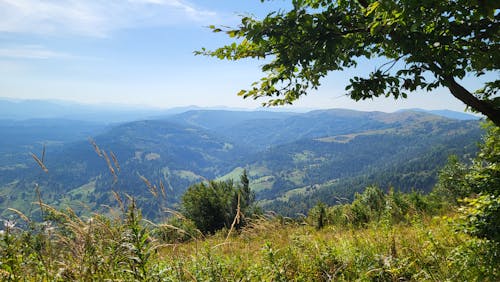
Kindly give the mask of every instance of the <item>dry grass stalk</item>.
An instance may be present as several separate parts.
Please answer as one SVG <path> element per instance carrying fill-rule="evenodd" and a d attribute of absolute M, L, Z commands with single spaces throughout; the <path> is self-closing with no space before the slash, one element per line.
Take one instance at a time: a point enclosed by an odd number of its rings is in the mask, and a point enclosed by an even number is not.
<path fill-rule="evenodd" d="M 35 190 L 37 194 L 38 201 L 38 205 L 39 203 L 42 218 L 44 217 L 43 212 L 43 207 L 42 203 L 43 204 L 41 196 L 40 188 L 38 184 L 36 182 L 35 186 Z"/>
<path fill-rule="evenodd" d="M 117 177 L 116 173 L 114 169 L 108 156 L 104 150 L 102 150 L 102 154 L 104 158 L 106 161 L 106 162 L 111 174 L 113 175 L 115 183 L 118 180 Z"/>
<path fill-rule="evenodd" d="M 229 238 L 235 226 L 235 225 L 240 223 L 240 218 L 241 220 L 242 215 L 240 207 L 240 193 L 238 193 L 238 198 L 236 214 L 234 219 L 231 225 L 231 227 L 227 235 L 226 240 L 226 242 Z"/>
<path fill-rule="evenodd" d="M 41 160 L 43 164 L 44 162 L 46 149 L 45 144 L 44 144 L 42 148 L 42 157 Z"/>
<path fill-rule="evenodd" d="M 58 210 L 51 206 L 42 202 L 38 202 L 40 203 L 32 203 L 35 204 L 39 204 L 42 209 L 55 215 L 57 215 L 63 217 L 65 220 L 70 221 L 71 221 L 71 219 L 70 215 L 67 214 Z"/>
<path fill-rule="evenodd" d="M 101 150 L 96 143 L 94 139 L 90 138 L 89 137 L 89 141 L 93 147 L 98 156 L 102 158 L 103 156 L 101 152 Z"/>
<path fill-rule="evenodd" d="M 16 209 L 12 208 L 7 208 L 7 210 L 11 211 L 17 214 L 22 219 L 26 222 L 30 222 L 30 219 L 20 211 Z"/>
<path fill-rule="evenodd" d="M 34 153 L 30 153 L 33 158 L 45 173 L 48 173 L 48 169 L 43 162 L 43 161 L 38 158 Z"/>
<path fill-rule="evenodd" d="M 177 211 L 173 210 L 169 208 L 165 208 L 164 207 L 163 212 L 169 213 L 177 217 L 178 218 L 183 220 L 187 218 L 181 213 Z"/>
<path fill-rule="evenodd" d="M 161 179 L 160 180 L 159 184 L 160 186 L 161 192 L 164 199 L 166 198 L 166 194 L 164 185 Z"/>
<path fill-rule="evenodd" d="M 153 196 L 156 197 L 158 196 L 158 190 L 156 186 L 157 185 L 152 185 L 150 181 L 145 177 L 141 175 L 139 175 L 140 179 L 145 183 L 148 188 L 148 189 Z"/>
<path fill-rule="evenodd" d="M 120 209 L 123 213 L 124 211 L 124 204 L 120 196 L 116 191 L 112 190 L 112 192 L 113 196 L 118 203 L 119 203 Z"/>
<path fill-rule="evenodd" d="M 110 155 L 116 168 L 119 173 L 121 169 L 117 158 L 115 154 L 111 151 L 110 150 Z"/>

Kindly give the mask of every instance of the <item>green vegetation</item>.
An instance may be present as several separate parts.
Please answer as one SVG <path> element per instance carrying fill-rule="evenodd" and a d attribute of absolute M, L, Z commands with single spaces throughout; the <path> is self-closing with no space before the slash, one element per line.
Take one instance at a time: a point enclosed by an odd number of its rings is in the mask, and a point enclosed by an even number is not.
<path fill-rule="evenodd" d="M 251 217 L 256 209 L 254 205 L 254 194 L 250 191 L 249 182 L 245 169 L 241 176 L 239 185 L 235 185 L 232 180 L 222 181 L 211 181 L 207 183 L 203 183 L 196 184 L 188 188 L 182 198 L 183 213 L 188 219 L 192 220 L 198 229 L 203 233 L 213 233 L 223 228 L 229 229 L 234 227 L 238 228 L 244 225 L 247 217 Z"/>
<path fill-rule="evenodd" d="M 65 135 L 68 123 L 40 126 L 40 132 L 48 135 L 23 137 L 17 127 L 0 127 L 16 138 L 2 138 L 0 153 L 6 156 L 0 163 L 0 205 L 11 207 L 2 211 L 0 233 L 0 281 L 500 281 L 500 117 L 499 80 L 488 81 L 473 94 L 456 82 L 471 73 L 477 77 L 499 69 L 499 5 L 491 0 L 405 1 L 293 0 L 293 9 L 270 14 L 262 20 L 243 16 L 240 28 L 225 31 L 239 42 L 203 54 L 225 59 L 272 58 L 261 67 L 268 75 L 239 95 L 256 98 L 269 97 L 268 105 L 291 103 L 319 85 L 326 73 L 356 66 L 360 59 L 387 60 L 366 77 L 353 77 L 346 89 L 351 98 L 359 100 L 382 96 L 406 99 L 408 92 L 447 87 L 454 96 L 491 119 L 478 153 L 473 145 L 480 132 L 477 121 L 456 121 L 420 112 L 370 113 L 342 110 L 314 111 L 306 114 L 244 113 L 193 111 L 160 120 L 140 121 L 105 127 L 91 123 L 82 125 L 90 132 L 103 132 L 87 145 Z M 35 153 L 19 154 L 27 149 L 34 151 L 43 143 L 40 157 Z M 42 121 L 36 121 L 30 128 L 37 128 Z"/>
<path fill-rule="evenodd" d="M 481 238 L 485 238 L 500 243 L 500 128 L 491 124 L 486 124 L 487 131 L 481 149 L 473 163 L 464 175 L 457 177 L 458 181 L 455 186 L 455 190 L 460 192 L 469 191 L 477 195 L 477 197 L 467 198 L 464 201 L 466 204 L 462 211 L 463 215 L 463 225 L 465 232 Z M 453 167 L 455 172 L 460 173 L 464 165 L 456 164 Z"/>
<path fill-rule="evenodd" d="M 88 218 L 78 217 L 71 210 L 59 211 L 39 202 L 45 217 L 44 222 L 35 222 L 13 210 L 14 217 L 4 222 L 4 229 L 0 236 L 0 274 L 3 281 L 93 281 L 97 280 L 158 281 L 304 281 L 499 281 L 500 258 L 498 252 L 500 245 L 496 242 L 472 236 L 460 231 L 455 222 L 461 218 L 436 195 L 407 194 L 391 191 L 384 193 L 376 187 L 370 187 L 351 204 L 329 207 L 320 203 L 310 211 L 307 218 L 295 220 L 271 215 L 249 218 L 246 225 L 232 234 L 224 228 L 212 235 L 204 236 L 191 225 L 190 221 L 177 214 L 172 220 L 178 224 L 154 224 L 141 218 L 141 214 L 130 197 L 123 201 L 117 196 L 121 208 L 112 212 L 113 216 L 94 215 Z"/>
<path fill-rule="evenodd" d="M 498 1 L 490 0 L 479 1 L 459 0 L 440 1 L 398 0 L 376 1 L 341 0 L 333 1 L 307 0 L 295 0 L 292 9 L 272 12 L 262 19 L 246 16 L 242 17 L 240 26 L 235 29 L 211 27 L 214 32 L 223 32 L 237 41 L 212 51 L 202 50 L 197 53 L 216 57 L 220 59 L 237 60 L 248 58 L 269 58 L 261 69 L 268 75 L 253 84 L 251 90 L 241 90 L 239 96 L 255 98 L 268 98 L 267 105 L 279 105 L 288 104 L 307 94 L 309 89 L 317 89 L 322 78 L 332 71 L 341 71 L 355 66 L 364 59 L 377 59 L 380 65 L 369 73 L 351 78 L 346 90 L 353 100 L 362 100 L 381 96 L 399 98 L 406 98 L 409 92 L 420 90 L 431 91 L 439 87 L 447 87 L 452 95 L 472 109 L 482 113 L 500 127 L 500 100 L 497 94 L 500 86 L 500 80 L 494 76 L 484 83 L 484 88 L 473 91 L 467 90 L 457 82 L 469 74 L 478 77 L 489 71 L 498 71 L 500 59 L 498 49 L 500 41 L 499 32 L 500 7 Z"/>
<path fill-rule="evenodd" d="M 47 205 L 39 198 L 36 205 L 43 221 L 37 221 L 16 210 L 10 209 L 11 218 L 3 221 L 3 229 L 0 235 L 0 277 L 5 281 L 129 280 L 142 281 L 234 281 L 238 280 L 259 281 L 353 281 L 415 281 L 499 281 L 500 258 L 498 185 L 499 129 L 490 125 L 479 154 L 469 168 L 453 156 L 441 171 L 436 189 L 429 196 L 419 192 L 403 193 L 390 188 L 387 193 L 375 186 L 368 187 L 361 193 L 357 193 L 352 203 L 330 206 L 319 203 L 309 211 L 307 217 L 295 220 L 278 216 L 264 216 L 253 213 L 253 197 L 245 169 L 237 186 L 232 180 L 203 182 L 190 187 L 183 197 L 184 216 L 176 212 L 165 223 L 156 224 L 143 219 L 134 199 L 128 196 L 123 200 L 119 193 L 113 192 L 118 208 L 110 210 L 107 216 L 96 214 L 87 217 L 79 216 L 70 209 L 59 211 Z M 84 193 L 90 187 L 83 187 L 78 191 Z M 472 197 L 461 201 L 462 196 Z M 464 204 L 457 214 L 457 207 Z"/>
<path fill-rule="evenodd" d="M 126 193 L 134 197 L 144 216 L 152 220 L 163 220 L 162 208 L 177 209 L 184 193 L 189 186 L 208 179 L 226 180 L 238 178 L 244 168 L 248 169 L 250 182 L 258 202 L 268 210 L 273 210 L 285 216 L 295 216 L 299 213 L 305 213 L 319 201 L 332 206 L 342 197 L 353 201 L 354 194 L 373 184 L 383 187 L 394 186 L 403 191 L 420 190 L 429 192 L 437 181 L 437 172 L 445 163 L 448 155 L 471 156 L 477 151 L 476 142 L 480 139 L 481 129 L 478 122 L 453 120 L 422 112 L 406 111 L 396 113 L 362 112 L 347 110 L 323 110 L 301 114 L 258 112 L 192 111 L 173 116 L 166 120 L 139 121 L 110 126 L 101 134 L 94 137 L 96 148 L 87 140 L 65 143 L 64 129 L 42 137 L 62 141 L 64 145 L 47 145 L 44 162 L 50 173 L 43 173 L 29 154 L 19 154 L 15 160 L 0 158 L 9 169 L 0 171 L 0 207 L 4 217 L 6 207 L 15 208 L 25 213 L 30 213 L 30 203 L 37 200 L 33 189 L 37 183 L 46 203 L 58 208 L 70 206 L 80 215 L 94 211 L 106 213 L 109 206 L 117 207 L 111 190 Z M 164 189 L 159 198 L 152 197 L 150 189 L 156 187 L 159 192 L 162 185 Z M 42 158 L 41 145 L 28 149 Z M 18 148 L 5 145 L 4 150 L 14 149 L 9 154 L 16 155 Z M 344 136 L 350 136 L 342 142 L 327 142 Z M 20 138 L 6 133 L 5 140 Z M 232 149 L 228 150 L 227 144 L 233 144 Z M 106 152 L 109 164 L 102 151 Z M 298 204 L 290 205 L 288 200 Z"/>
<path fill-rule="evenodd" d="M 450 147 L 469 144 L 464 136 L 474 136 L 465 124 L 448 124 L 446 130 L 434 124 L 417 123 L 413 129 L 397 130 L 395 135 L 360 134 L 345 143 L 319 141 L 312 139 L 297 142 L 297 149 L 269 151 L 269 155 L 282 157 L 273 167 L 269 156 L 260 156 L 267 165 L 249 173 L 243 170 L 239 180 L 202 181 L 191 185 L 183 195 L 177 211 L 165 207 L 171 176 L 198 181 L 203 178 L 189 171 L 162 168 L 155 171 L 158 181 L 151 181 L 139 173 L 141 190 L 131 197 L 126 189 L 118 190 L 125 166 L 115 162 L 112 151 L 105 151 L 94 144 L 96 158 L 104 164 L 112 181 L 105 200 L 91 197 L 104 189 L 96 184 L 103 180 L 98 178 L 71 191 L 70 196 L 93 204 L 90 210 L 62 208 L 59 206 L 76 203 L 46 192 L 32 181 L 35 190 L 25 194 L 35 202 L 24 212 L 9 208 L 4 213 L 0 235 L 0 279 L 4 281 L 212 281 L 399 281 L 496 281 L 500 279 L 499 201 L 498 193 L 500 142 L 499 128 L 490 124 L 476 158 L 470 163 L 462 163 L 461 158 L 451 157 L 442 167 L 435 187 L 429 195 L 417 190 L 406 191 L 395 185 L 377 185 L 374 174 L 361 174 L 365 181 L 375 184 L 358 190 L 346 184 L 343 193 L 352 193 L 352 199 L 342 197 L 317 185 L 288 189 L 282 187 L 307 180 L 307 171 L 300 171 L 298 165 L 320 164 L 333 157 L 324 154 L 333 146 L 342 146 L 346 159 L 359 160 L 370 157 L 367 152 L 356 150 L 370 143 L 376 148 L 397 145 L 398 141 L 405 140 L 407 158 L 395 162 L 400 170 L 388 170 L 386 165 L 374 171 L 385 172 L 384 176 L 407 175 L 413 171 L 415 177 L 425 175 L 426 165 L 438 166 L 435 161 L 448 152 L 442 144 L 431 150 L 409 150 L 413 146 L 455 141 Z M 290 218 L 278 213 L 262 213 L 255 205 L 251 177 L 260 181 L 274 171 L 272 188 L 283 189 L 280 195 L 284 206 L 304 209 L 304 213 Z M 341 174 L 336 180 L 326 179 L 329 186 L 340 187 L 346 183 Z M 6 192 L 10 200 L 22 202 L 22 198 L 11 198 L 17 183 L 12 183 Z M 154 150 L 161 158 L 148 161 L 141 157 L 143 165 L 160 160 L 165 153 Z M 50 177 L 55 169 L 48 165 L 49 173 L 41 172 L 42 177 Z M 378 164 L 390 161 L 391 157 L 385 154 Z M 421 143 L 415 136 L 427 137 L 428 143 Z M 227 177 L 232 179 L 239 170 L 232 169 Z M 148 205 L 148 210 L 138 207 L 139 200 Z M 224 143 L 210 142 L 215 150 Z M 46 196 L 58 206 L 45 203 Z M 275 170 L 283 165 L 291 170 Z M 435 132 L 446 131 L 445 138 Z M 318 194 L 319 198 L 305 197 Z"/>

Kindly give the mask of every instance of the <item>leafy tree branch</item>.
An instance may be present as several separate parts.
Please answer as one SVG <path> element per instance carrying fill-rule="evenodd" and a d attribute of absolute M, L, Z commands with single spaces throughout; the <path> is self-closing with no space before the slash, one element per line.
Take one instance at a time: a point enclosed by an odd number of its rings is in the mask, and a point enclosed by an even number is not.
<path fill-rule="evenodd" d="M 500 40 L 499 21 L 500 17 L 498 1 L 487 0 L 477 1 L 455 0 L 440 1 L 394 0 L 365 1 L 345 0 L 330 1 L 312 0 L 292 0 L 293 8 L 288 11 L 277 11 L 269 14 L 261 20 L 248 16 L 242 17 L 240 26 L 235 29 L 222 29 L 212 25 L 213 32 L 224 32 L 230 37 L 235 39 L 235 43 L 213 50 L 202 49 L 194 53 L 230 60 L 237 60 L 245 58 L 270 59 L 261 68 L 267 74 L 248 89 L 240 91 L 239 95 L 245 98 L 268 98 L 264 104 L 269 106 L 291 104 L 312 89 L 318 89 L 322 78 L 332 71 L 341 71 L 356 66 L 361 58 L 386 58 L 388 62 L 365 77 L 353 77 L 346 87 L 347 94 L 354 100 L 362 100 L 382 96 L 398 98 L 406 98 L 410 92 L 419 90 L 431 91 L 439 87 L 447 87 L 452 95 L 473 110 L 481 113 L 500 126 L 500 100 L 498 96 L 499 80 L 485 82 L 483 88 L 471 92 L 457 82 L 468 74 L 478 77 L 498 70 L 500 63 Z"/>

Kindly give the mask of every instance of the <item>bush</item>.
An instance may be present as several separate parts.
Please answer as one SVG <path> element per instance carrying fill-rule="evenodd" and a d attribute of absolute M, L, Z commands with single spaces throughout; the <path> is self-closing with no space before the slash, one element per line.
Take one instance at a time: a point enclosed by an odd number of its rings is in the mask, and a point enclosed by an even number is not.
<path fill-rule="evenodd" d="M 465 178 L 468 186 L 472 192 L 479 194 L 480 196 L 465 200 L 466 206 L 462 209 L 464 222 L 463 229 L 468 233 L 478 237 L 500 242 L 500 128 L 490 123 L 485 125 L 487 132 L 484 138 L 484 142 L 481 146 L 480 151 Z"/>
<path fill-rule="evenodd" d="M 458 200 L 470 195 L 471 191 L 470 187 L 466 182 L 466 176 L 468 168 L 465 164 L 461 163 L 456 155 L 449 156 L 447 164 L 440 171 L 438 177 L 438 183 L 434 189 L 433 193 L 447 201 L 456 204 L 458 203 Z"/>
<path fill-rule="evenodd" d="M 327 206 L 324 203 L 320 202 L 310 210 L 309 209 L 308 218 L 309 224 L 313 225 L 315 226 L 317 230 L 322 229 L 327 223 L 327 217 L 326 210 Z"/>
<path fill-rule="evenodd" d="M 183 211 L 186 217 L 193 221 L 197 228 L 202 232 L 206 234 L 212 234 L 216 231 L 225 228 L 230 229 L 234 221 L 234 226 L 240 229 L 244 224 L 244 216 L 251 216 L 252 212 L 255 210 L 253 206 L 254 197 L 249 187 L 249 183 L 245 170 L 241 177 L 241 184 L 236 186 L 232 180 L 226 181 L 211 181 L 207 183 L 198 183 L 188 188 L 182 198 L 182 203 Z"/>
<path fill-rule="evenodd" d="M 200 236 L 199 230 L 197 228 L 194 222 L 186 218 L 181 217 L 177 216 L 172 216 L 174 217 L 169 218 L 166 223 L 158 225 L 159 226 L 153 230 L 153 235 L 158 238 L 162 241 L 166 243 L 173 244 L 186 242 L 193 239 L 198 239 Z"/>
<path fill-rule="evenodd" d="M 462 220 L 464 221 L 464 231 L 467 233 L 478 237 L 500 242 L 500 196 L 485 194 L 486 195 L 481 195 L 475 198 L 468 198 L 464 200 L 467 205 L 460 210 L 463 212 Z"/>

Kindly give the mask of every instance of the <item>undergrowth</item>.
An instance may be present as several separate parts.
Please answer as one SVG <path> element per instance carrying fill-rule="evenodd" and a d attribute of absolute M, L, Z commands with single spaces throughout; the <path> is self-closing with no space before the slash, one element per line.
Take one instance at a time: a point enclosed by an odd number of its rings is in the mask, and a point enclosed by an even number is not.
<path fill-rule="evenodd" d="M 456 215 L 440 216 L 416 216 L 407 222 L 395 224 L 384 221 L 373 221 L 361 227 L 351 226 L 328 225 L 320 229 L 306 222 L 289 220 L 273 216 L 256 218 L 238 232 L 227 237 L 228 230 L 222 230 L 214 235 L 203 238 L 194 236 L 182 243 L 165 241 L 160 235 L 167 226 L 157 225 L 141 219 L 140 211 L 135 206 L 132 198 L 125 208 L 113 217 L 96 214 L 88 218 L 80 218 L 69 210 L 59 211 L 43 204 L 46 221 L 34 222 L 20 213 L 13 210 L 14 218 L 6 220 L 0 238 L 0 276 L 2 281 L 236 281 L 496 281 L 500 279 L 498 246 L 494 243 L 458 232 L 450 219 Z"/>

